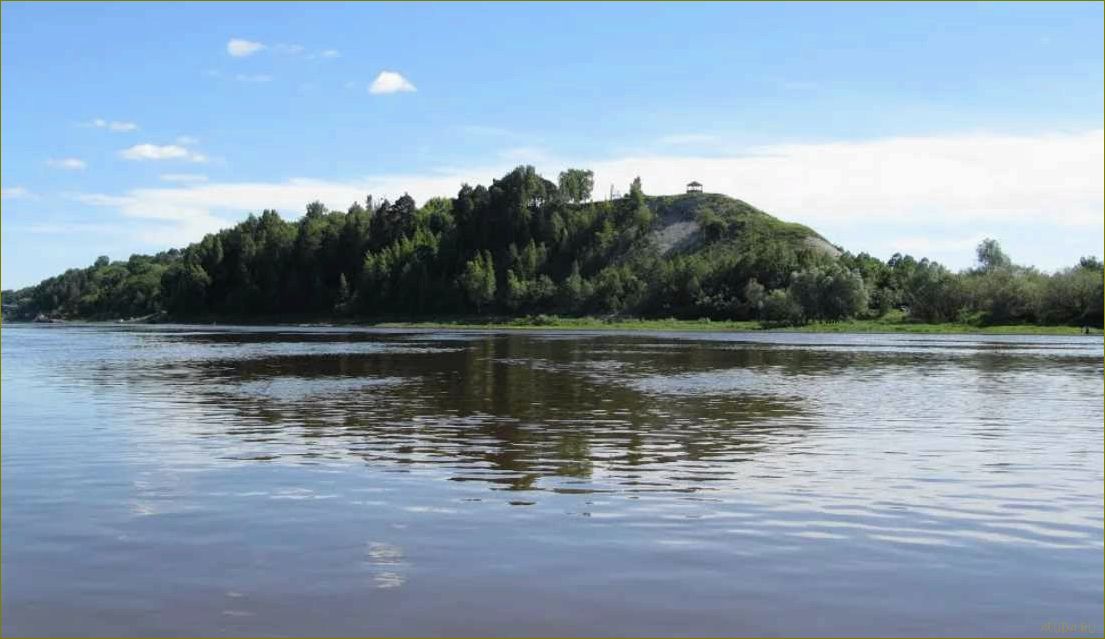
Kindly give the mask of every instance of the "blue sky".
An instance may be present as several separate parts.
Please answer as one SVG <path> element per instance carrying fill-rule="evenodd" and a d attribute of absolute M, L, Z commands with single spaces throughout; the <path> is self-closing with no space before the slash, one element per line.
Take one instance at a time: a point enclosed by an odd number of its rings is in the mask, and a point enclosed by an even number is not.
<path fill-rule="evenodd" d="M 296 218 L 311 198 L 342 209 L 367 195 L 453 195 L 462 181 L 487 183 L 518 163 L 530 163 L 550 177 L 567 165 L 594 168 L 599 189 L 624 188 L 640 174 L 647 193 L 675 192 L 690 179 L 819 230 L 835 243 L 884 258 L 899 250 L 964 268 L 972 262 L 972 245 L 985 236 L 997 237 L 1016 260 L 1050 269 L 1073 263 L 1082 254 L 1102 254 L 1103 5 L 1099 3 L 922 4 L 582 3 L 489 4 L 97 3 L 3 3 L 0 42 L 2 229 L 2 281 L 4 288 L 24 286 L 105 253 L 116 259 L 182 245 L 266 207 Z"/>

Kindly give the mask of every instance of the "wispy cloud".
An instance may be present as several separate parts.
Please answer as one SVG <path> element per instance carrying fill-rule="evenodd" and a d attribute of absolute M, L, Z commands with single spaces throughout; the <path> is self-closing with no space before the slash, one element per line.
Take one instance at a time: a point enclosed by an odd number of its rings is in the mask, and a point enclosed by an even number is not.
<path fill-rule="evenodd" d="M 1102 222 L 1105 140 L 1101 129 L 1075 134 L 1004 135 L 983 134 L 885 138 L 865 141 L 785 144 L 747 148 L 740 154 L 709 156 L 655 154 L 596 162 L 596 184 L 625 184 L 640 174 L 649 193 L 679 193 L 686 182 L 697 178 L 708 190 L 740 197 L 784 218 L 811 223 L 847 221 L 914 220 L 958 222 L 964 220 L 1048 219 L 1052 223 L 1080 226 L 1100 226 Z"/>
<path fill-rule="evenodd" d="M 282 43 L 270 44 L 239 38 L 229 40 L 226 47 L 227 53 L 233 57 L 247 57 L 261 52 L 292 57 L 302 56 L 308 59 L 327 59 L 340 57 L 341 53 L 337 49 L 329 48 L 308 54 L 308 48 L 302 44 L 294 43 Z"/>
<path fill-rule="evenodd" d="M 388 174 L 343 181 L 303 178 L 277 182 L 214 182 L 136 189 L 115 196 L 83 200 L 113 207 L 126 217 L 145 220 L 142 241 L 165 240 L 160 246 L 182 245 L 263 208 L 276 208 L 286 215 L 298 216 L 307 202 L 317 199 L 334 208 L 343 208 L 369 194 L 392 199 L 407 192 L 421 202 L 433 196 L 454 196 L 462 183 L 486 183 L 520 163 L 535 163 L 543 174 L 552 175 L 569 166 L 589 168 L 595 171 L 596 192 L 605 192 L 611 183 L 623 192 L 638 174 L 648 194 L 681 193 L 687 182 L 697 179 L 709 190 L 742 199 L 784 219 L 809 224 L 850 249 L 889 255 L 897 250 L 927 251 L 948 250 L 968 258 L 976 240 L 996 227 L 1008 228 L 1013 224 L 1042 229 L 1064 226 L 1060 234 L 1102 238 L 1105 140 L 1101 129 L 1081 133 L 1010 136 L 987 134 L 892 138 L 863 141 L 773 145 L 744 149 L 744 153 L 722 156 L 659 154 L 601 159 L 550 157 L 543 149 L 522 147 L 504 151 L 497 162 L 419 174 Z M 871 237 L 867 230 L 875 226 L 894 231 L 870 245 L 857 245 L 848 235 Z"/>
<path fill-rule="evenodd" d="M 272 49 L 278 53 L 288 55 L 299 55 L 305 51 L 305 47 L 298 44 L 276 44 Z"/>
<path fill-rule="evenodd" d="M 98 128 L 105 128 L 113 132 L 132 132 L 138 130 L 139 127 L 136 123 L 124 121 L 105 121 L 107 120 L 96 118 L 98 119 L 93 120 L 93 125 Z"/>
<path fill-rule="evenodd" d="M 73 157 L 68 157 L 66 158 L 54 158 L 47 160 L 47 165 L 56 168 L 66 170 L 83 170 L 87 167 L 87 163 L 83 160 Z"/>
<path fill-rule="evenodd" d="M 136 145 L 120 151 L 119 155 L 124 159 L 137 161 L 158 160 L 186 160 L 191 162 L 202 163 L 207 161 L 207 156 L 179 145 L 158 145 L 145 143 Z"/>
<path fill-rule="evenodd" d="M 958 237 L 938 237 L 927 235 L 917 235 L 902 237 L 893 240 L 893 245 L 897 247 L 900 252 L 909 254 L 922 255 L 931 255 L 935 253 L 958 252 L 969 254 L 987 235 L 983 233 L 978 233 L 973 235 Z"/>
<path fill-rule="evenodd" d="M 0 199 L 16 200 L 23 199 L 35 199 L 37 196 L 23 186 L 16 186 L 14 187 L 4 187 L 0 188 Z"/>
<path fill-rule="evenodd" d="M 127 197 L 95 193 L 66 193 L 65 197 L 81 203 L 93 206 L 121 206 L 130 200 Z"/>
<path fill-rule="evenodd" d="M 253 83 L 265 83 L 270 82 L 274 79 L 271 75 L 265 74 L 236 74 L 235 79 L 240 82 Z"/>
<path fill-rule="evenodd" d="M 259 42 L 238 38 L 231 38 L 226 45 L 226 52 L 233 57 L 245 57 L 253 55 L 265 49 L 265 45 Z"/>
<path fill-rule="evenodd" d="M 132 132 L 140 129 L 136 123 L 124 121 L 110 121 L 100 118 L 96 118 L 89 123 L 92 127 L 105 129 L 114 132 Z"/>
<path fill-rule="evenodd" d="M 208 180 L 208 176 L 202 174 L 180 173 L 172 173 L 170 174 L 163 174 L 159 176 L 162 181 L 181 183 L 192 183 L 205 182 Z"/>
<path fill-rule="evenodd" d="M 198 139 L 194 137 L 185 135 L 181 135 L 176 138 L 176 143 L 180 145 L 186 146 L 190 146 L 195 145 L 199 143 Z"/>
<path fill-rule="evenodd" d="M 398 72 L 388 71 L 381 71 L 369 87 L 369 92 L 373 94 L 389 94 L 403 92 L 413 92 L 417 90 L 413 84 Z"/>
<path fill-rule="evenodd" d="M 699 133 L 687 133 L 683 134 L 674 134 L 661 137 L 657 141 L 659 144 L 667 146 L 675 146 L 705 144 L 716 142 L 719 139 L 715 135 Z"/>

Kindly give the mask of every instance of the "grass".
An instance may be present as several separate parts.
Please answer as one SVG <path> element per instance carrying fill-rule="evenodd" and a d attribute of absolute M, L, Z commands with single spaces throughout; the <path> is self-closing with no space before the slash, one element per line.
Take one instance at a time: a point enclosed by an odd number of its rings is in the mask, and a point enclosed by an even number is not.
<path fill-rule="evenodd" d="M 479 329 L 542 329 L 676 331 L 728 332 L 767 331 L 817 333 L 902 333 L 925 334 L 1014 334 L 1037 335 L 1079 335 L 1082 331 L 1081 327 L 1027 325 L 979 326 L 961 323 L 946 323 L 934 324 L 910 322 L 898 311 L 878 319 L 858 319 L 839 322 L 816 322 L 800 326 L 782 327 L 767 326 L 757 321 L 712 321 L 708 319 L 655 319 L 536 316 L 513 318 L 466 318 L 421 322 L 377 322 L 373 326 L 393 328 L 456 328 Z M 1091 328 L 1092 335 L 1102 335 L 1102 329 Z"/>

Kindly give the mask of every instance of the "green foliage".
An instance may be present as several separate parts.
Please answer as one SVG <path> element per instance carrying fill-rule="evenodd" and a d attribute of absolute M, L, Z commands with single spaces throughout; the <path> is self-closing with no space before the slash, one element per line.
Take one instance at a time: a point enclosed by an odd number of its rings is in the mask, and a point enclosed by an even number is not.
<path fill-rule="evenodd" d="M 1011 267 L 1012 263 L 1011 259 L 1005 254 L 996 240 L 988 238 L 982 241 L 976 249 L 976 253 L 979 266 L 982 271 L 987 272 L 999 269 L 1006 269 Z"/>
<path fill-rule="evenodd" d="M 796 324 L 801 322 L 803 318 L 803 312 L 801 307 L 790 294 L 783 290 L 777 289 L 767 294 L 763 300 L 762 313 L 763 319 L 770 323 L 783 324 Z"/>
<path fill-rule="evenodd" d="M 463 185 L 454 198 L 431 198 L 420 207 L 407 194 L 391 202 L 368 197 L 341 212 L 312 201 L 298 220 L 286 221 L 270 209 L 179 250 L 113 262 L 105 256 L 86 269 L 72 269 L 26 289 L 3 292 L 4 317 L 32 319 L 38 316 L 99 319 L 141 317 L 166 313 L 174 319 L 331 316 L 364 318 L 468 313 L 540 316 L 549 314 L 697 318 L 729 322 L 759 319 L 776 325 L 878 318 L 985 325 L 1027 322 L 1101 326 L 1103 265 L 1097 258 L 1085 257 L 1076 266 L 1050 275 L 1016 265 L 993 239 L 982 242 L 977 251 L 980 267 L 955 274 L 936 263 L 896 254 L 885 262 L 866 254 L 840 253 L 808 227 L 781 221 L 742 201 L 715 194 L 646 197 L 638 177 L 623 198 L 592 203 L 593 173 L 578 169 L 565 170 L 554 185 L 529 166 L 520 166 L 486 187 Z M 671 240 L 662 239 L 667 229 L 684 229 Z"/>
<path fill-rule="evenodd" d="M 477 252 L 475 257 L 467 262 L 464 271 L 460 277 L 460 284 L 469 300 L 475 307 L 478 313 L 487 304 L 494 299 L 496 288 L 496 279 L 493 259 L 488 251 Z"/>
<path fill-rule="evenodd" d="M 935 323 L 953 321 L 965 301 L 962 282 L 940 264 L 923 259 L 911 272 L 903 290 L 903 300 L 913 318 L 923 321 Z"/>
<path fill-rule="evenodd" d="M 867 308 L 867 292 L 862 278 L 857 272 L 848 270 L 838 264 L 829 264 L 793 274 L 787 294 L 800 310 L 803 318 L 807 320 L 821 320 L 836 321 L 857 316 Z"/>
<path fill-rule="evenodd" d="M 589 170 L 574 169 L 570 168 L 559 174 L 559 192 L 569 202 L 579 204 L 590 200 L 594 185 L 593 172 Z"/>
<path fill-rule="evenodd" d="M 753 317 L 759 317 L 762 312 L 767 295 L 766 290 L 754 277 L 748 281 L 743 291 L 743 295 L 750 312 Z"/>

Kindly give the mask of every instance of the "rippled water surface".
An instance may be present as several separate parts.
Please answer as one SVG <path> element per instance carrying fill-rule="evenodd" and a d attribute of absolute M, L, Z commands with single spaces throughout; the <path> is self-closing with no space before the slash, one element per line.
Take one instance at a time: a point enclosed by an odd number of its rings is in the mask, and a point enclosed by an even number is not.
<path fill-rule="evenodd" d="M 1103 605 L 1103 354 L 1101 338 L 755 334 L 657 334 L 425 332 L 291 328 L 8 326 L 2 330 L 2 629 L 4 635 L 755 635 L 788 634 L 1102 635 Z"/>

